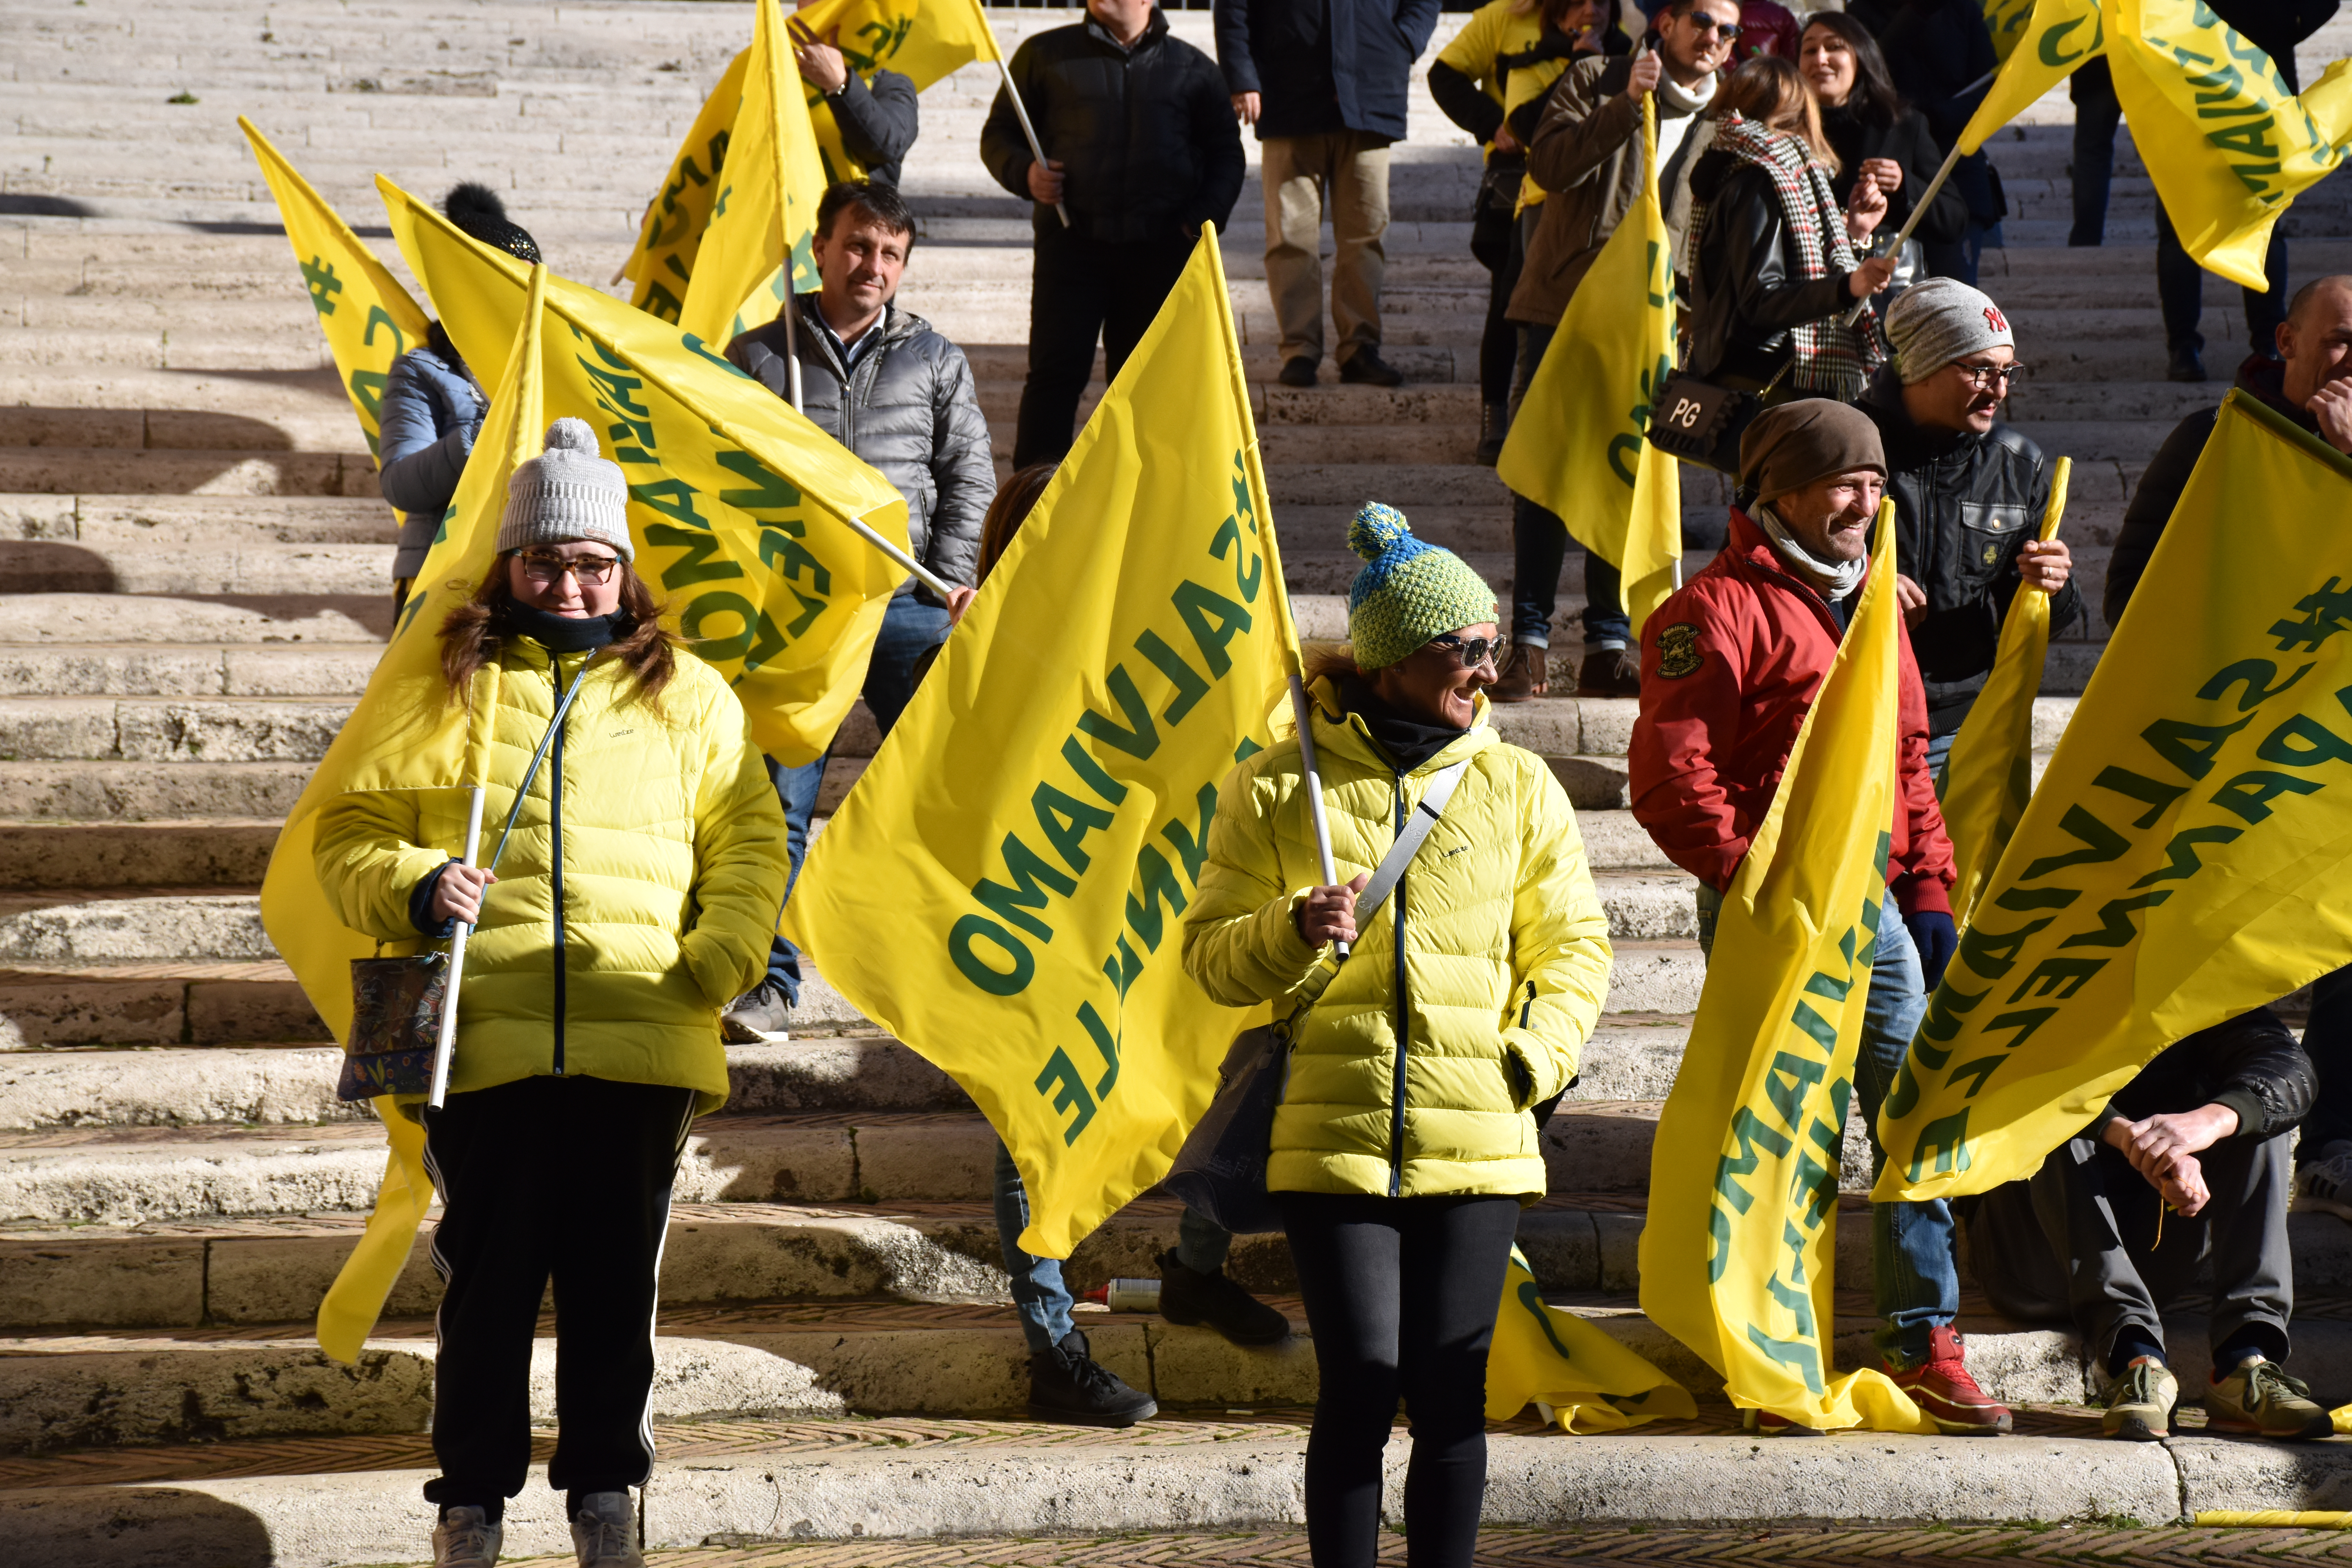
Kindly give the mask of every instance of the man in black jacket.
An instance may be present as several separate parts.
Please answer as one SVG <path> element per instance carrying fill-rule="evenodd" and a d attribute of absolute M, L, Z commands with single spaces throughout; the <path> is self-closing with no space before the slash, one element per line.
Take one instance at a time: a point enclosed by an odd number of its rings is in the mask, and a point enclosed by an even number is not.
<path fill-rule="evenodd" d="M 1335 242 L 1331 307 L 1341 381 L 1387 386 L 1400 385 L 1404 377 L 1381 359 L 1380 295 L 1383 275 L 1390 145 L 1404 137 L 1410 70 L 1433 33 L 1441 0 L 1214 0 L 1215 40 L 1234 116 L 1254 126 L 1262 142 L 1268 287 L 1280 331 L 1281 381 L 1289 386 L 1312 386 L 1323 352 L 1323 289 L 1319 253 L 1327 188 Z"/>
<path fill-rule="evenodd" d="M 1173 36 L 1150 0 L 1087 0 L 1088 21 L 1033 35 L 1019 47 L 1008 68 L 1047 155 L 1037 163 L 1006 93 L 999 91 L 982 132 L 981 153 L 991 174 L 1008 191 L 1033 201 L 1034 243 L 1028 374 L 1021 403 L 1013 461 L 1015 468 L 1059 458 L 1070 447 L 1076 407 L 1090 377 L 1097 335 L 1101 335 L 1108 378 L 1115 378 L 1192 256 L 1202 223 L 1225 224 L 1244 180 L 1244 153 L 1213 62 Z"/>
<path fill-rule="evenodd" d="M 727 359 L 789 402 L 790 356 L 798 357 L 805 416 L 886 477 L 908 501 L 910 552 L 956 590 L 945 600 L 910 577 L 886 607 L 864 682 L 863 694 L 880 731 L 886 735 L 912 696 L 916 663 L 940 642 L 972 593 L 982 523 L 996 488 L 988 429 L 967 360 L 961 349 L 893 300 L 914 238 L 914 218 L 893 185 L 864 182 L 833 185 L 819 203 L 814 247 L 822 289 L 798 297 L 791 332 L 782 319 L 738 336 L 726 349 Z M 768 976 L 721 1018 L 727 1037 L 744 1043 L 783 1037 L 801 985 L 797 950 L 779 935 L 772 947 Z M 795 879 L 828 759 L 797 767 L 769 763 L 784 806 Z"/>
<path fill-rule="evenodd" d="M 794 17 L 786 23 L 800 77 L 820 93 L 838 132 L 843 150 L 864 167 L 864 179 L 896 186 L 905 159 L 919 136 L 919 121 L 917 89 L 909 77 L 879 67 L 878 62 L 840 47 L 837 25 L 820 39 Z M 834 168 L 832 156 L 820 136 L 819 151 L 829 184 L 856 177 L 856 171 Z"/>
<path fill-rule="evenodd" d="M 2312 1106 L 2315 1077 L 2303 1047 L 2268 1009 L 2260 1009 L 2184 1038 L 2155 1058 L 2075 1136 L 2052 1152 L 2035 1175 L 1985 1194 L 1969 1218 L 1971 1268 L 1999 1310 L 2029 1321 L 2073 1321 L 2112 1383 L 2104 1426 L 2108 1436 L 2142 1441 L 2167 1437 L 2179 1385 L 2168 1367 L 2160 1307 L 2195 1289 L 2200 1266 L 2210 1261 L 2211 1379 L 2202 1392 L 2209 1430 L 2296 1440 L 2329 1436 L 2331 1420 L 2301 1383 L 2286 1375 L 2294 1269 L 2287 1238 L 2289 1133 Z"/>
<path fill-rule="evenodd" d="M 2003 399 L 2022 374 L 2007 319 L 1989 296 L 1956 279 L 1933 278 L 1905 289 L 1886 313 L 1885 330 L 1895 354 L 1859 405 L 1879 429 L 1889 464 L 1887 493 L 1896 506 L 1899 599 L 1927 691 L 1930 731 L 1929 764 L 1938 780 L 1956 735 L 1993 666 L 2001 626 L 2021 585 L 2051 593 L 2053 634 L 2084 614 L 2079 588 L 2071 580 L 2071 552 L 2064 541 L 2037 539 L 2051 491 L 2052 466 L 2036 444 L 1996 417 Z"/>

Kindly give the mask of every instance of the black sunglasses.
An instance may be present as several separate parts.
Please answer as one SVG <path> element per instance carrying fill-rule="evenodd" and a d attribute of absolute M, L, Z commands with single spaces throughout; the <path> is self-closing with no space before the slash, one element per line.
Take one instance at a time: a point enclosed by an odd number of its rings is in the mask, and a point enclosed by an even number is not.
<path fill-rule="evenodd" d="M 1505 646 L 1505 638 L 1486 638 L 1465 639 L 1451 634 L 1431 639 L 1430 646 L 1444 649 L 1454 654 L 1464 669 L 1474 669 L 1495 658 Z"/>
<path fill-rule="evenodd" d="M 1702 12 L 1695 10 L 1685 14 L 1686 19 L 1695 29 L 1701 32 L 1715 31 L 1727 41 L 1736 40 L 1741 34 L 1742 28 L 1738 23 L 1719 20 Z"/>

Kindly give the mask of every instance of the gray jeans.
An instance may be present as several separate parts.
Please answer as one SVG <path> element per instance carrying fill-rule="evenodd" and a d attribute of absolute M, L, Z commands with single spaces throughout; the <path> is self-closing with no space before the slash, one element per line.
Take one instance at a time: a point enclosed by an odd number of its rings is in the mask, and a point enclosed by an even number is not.
<path fill-rule="evenodd" d="M 2202 1264 L 2211 1268 L 2210 1345 L 2258 1342 L 2270 1360 L 2286 1361 L 2294 1279 L 2285 1223 L 2293 1183 L 2287 1134 L 2222 1140 L 2198 1155 L 2212 1198 L 2194 1219 L 2163 1211 L 2158 1192 L 2113 1147 L 2081 1135 L 2054 1149 L 2033 1176 L 1985 1194 L 1968 1222 L 1972 1271 L 1998 1310 L 2026 1321 L 2073 1321 L 2103 1364 L 2124 1327 L 2135 1326 L 2164 1343 L 2159 1307 L 2192 1291 Z"/>

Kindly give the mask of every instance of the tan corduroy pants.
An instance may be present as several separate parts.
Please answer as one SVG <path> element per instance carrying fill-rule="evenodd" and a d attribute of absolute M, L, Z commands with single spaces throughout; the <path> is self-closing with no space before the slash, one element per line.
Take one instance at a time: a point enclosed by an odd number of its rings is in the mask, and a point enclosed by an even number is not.
<path fill-rule="evenodd" d="M 1280 352 L 1284 361 L 1301 356 L 1318 363 L 1323 353 L 1323 287 L 1319 251 L 1328 188 L 1335 242 L 1330 311 L 1338 338 L 1336 358 L 1343 363 L 1360 349 L 1377 349 L 1381 340 L 1379 304 L 1385 261 L 1383 240 L 1389 219 L 1389 144 L 1354 131 L 1300 137 L 1267 138 L 1262 143 L 1269 291 L 1280 332 Z"/>

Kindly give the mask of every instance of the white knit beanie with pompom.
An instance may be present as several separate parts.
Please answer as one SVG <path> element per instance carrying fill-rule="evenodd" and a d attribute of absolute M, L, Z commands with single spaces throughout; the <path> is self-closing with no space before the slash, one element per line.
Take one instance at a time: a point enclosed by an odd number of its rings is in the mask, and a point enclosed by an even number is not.
<path fill-rule="evenodd" d="M 542 455 L 517 464 L 509 479 L 507 503 L 495 547 L 502 554 L 536 545 L 593 542 L 611 547 L 623 561 L 633 561 L 634 550 L 626 516 L 627 485 L 619 465 L 603 458 L 593 428 L 583 419 L 569 417 L 559 419 L 547 430 Z"/>

